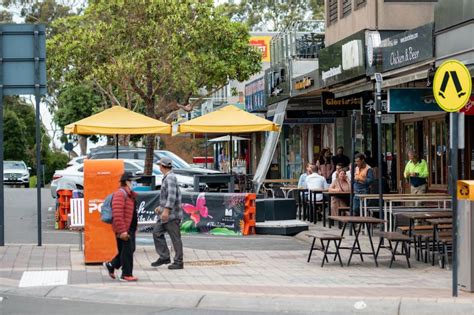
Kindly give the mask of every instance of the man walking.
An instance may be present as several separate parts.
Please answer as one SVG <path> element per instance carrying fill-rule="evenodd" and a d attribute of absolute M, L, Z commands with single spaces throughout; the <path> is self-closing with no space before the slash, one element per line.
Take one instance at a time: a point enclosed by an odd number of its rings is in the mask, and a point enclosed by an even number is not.
<path fill-rule="evenodd" d="M 171 263 L 170 254 L 164 234 L 168 232 L 172 242 L 175 251 L 175 255 L 173 264 L 169 265 L 167 269 L 183 269 L 183 249 L 180 231 L 180 224 L 183 217 L 183 212 L 181 206 L 181 194 L 176 177 L 172 170 L 172 159 L 165 157 L 158 162 L 159 167 L 164 176 L 162 182 L 160 194 L 160 206 L 154 210 L 158 215 L 157 222 L 153 231 L 153 237 L 156 250 L 160 258 L 151 264 L 152 267 L 157 267 L 162 265 Z"/>
<path fill-rule="evenodd" d="M 414 151 L 409 151 L 408 154 L 409 161 L 405 167 L 404 176 L 409 182 L 411 186 L 411 194 L 423 194 L 427 192 L 427 187 L 428 169 L 427 162 L 423 159 L 420 160 L 418 154 Z"/>

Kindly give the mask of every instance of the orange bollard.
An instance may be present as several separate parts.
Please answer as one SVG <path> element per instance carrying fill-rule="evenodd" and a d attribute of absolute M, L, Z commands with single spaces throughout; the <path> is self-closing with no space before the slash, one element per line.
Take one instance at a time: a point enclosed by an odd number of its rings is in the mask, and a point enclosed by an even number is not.
<path fill-rule="evenodd" d="M 68 216 L 70 212 L 70 200 L 72 197 L 72 191 L 70 190 L 60 190 L 57 192 L 58 196 L 58 208 L 56 214 L 56 218 L 58 225 L 58 229 L 65 229 L 67 224 L 68 218 Z"/>
<path fill-rule="evenodd" d="M 243 234 L 246 235 L 252 234 L 256 234 L 256 229 L 255 231 L 256 225 L 256 194 L 252 193 L 246 195 L 245 200 L 244 224 L 244 229 Z"/>

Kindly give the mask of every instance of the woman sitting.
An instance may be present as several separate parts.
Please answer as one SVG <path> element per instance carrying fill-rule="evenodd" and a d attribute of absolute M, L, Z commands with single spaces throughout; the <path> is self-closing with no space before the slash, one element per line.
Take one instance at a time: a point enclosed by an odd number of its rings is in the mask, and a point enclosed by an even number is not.
<path fill-rule="evenodd" d="M 338 173 L 335 181 L 331 184 L 329 188 L 329 192 L 350 192 L 351 188 L 350 182 L 346 175 L 345 169 L 340 169 Z M 335 216 L 339 215 L 338 212 L 339 207 L 347 207 L 347 200 L 350 198 L 343 198 L 346 196 L 333 196 L 331 199 L 331 216 Z"/>

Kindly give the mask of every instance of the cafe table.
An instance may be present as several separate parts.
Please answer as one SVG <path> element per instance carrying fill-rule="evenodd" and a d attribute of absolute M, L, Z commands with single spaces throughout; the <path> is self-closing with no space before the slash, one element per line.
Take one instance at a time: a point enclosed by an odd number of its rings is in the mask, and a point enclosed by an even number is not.
<path fill-rule="evenodd" d="M 348 223 L 354 234 L 354 241 L 351 247 L 342 247 L 341 245 L 342 239 L 338 244 L 338 250 L 343 249 L 350 249 L 351 253 L 347 265 L 349 266 L 353 255 L 355 254 L 360 256 L 362 262 L 363 260 L 363 255 L 372 255 L 374 259 L 376 265 L 378 268 L 378 264 L 375 250 L 372 238 L 372 226 L 385 223 L 385 220 L 380 219 L 371 217 L 351 216 L 329 216 L 328 219 L 342 223 L 343 227 L 341 232 L 341 236 L 343 237 Z M 360 235 L 362 226 L 366 226 L 367 233 L 369 240 L 371 248 L 371 252 L 363 252 L 360 245 L 359 240 L 359 235 Z"/>

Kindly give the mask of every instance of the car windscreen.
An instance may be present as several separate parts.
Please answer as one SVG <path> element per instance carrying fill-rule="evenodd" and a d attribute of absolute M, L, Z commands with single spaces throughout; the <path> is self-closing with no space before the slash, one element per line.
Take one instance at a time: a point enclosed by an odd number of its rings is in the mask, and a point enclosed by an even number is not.
<path fill-rule="evenodd" d="M 3 166 L 4 164 L 4 169 L 10 169 L 21 170 L 25 170 L 26 168 L 24 164 L 20 162 L 4 161 Z"/>
<path fill-rule="evenodd" d="M 153 165 L 153 174 L 156 175 L 160 175 L 162 174 L 158 166 L 157 165 Z M 144 161 L 136 161 L 135 163 L 143 169 L 144 169 Z"/>

